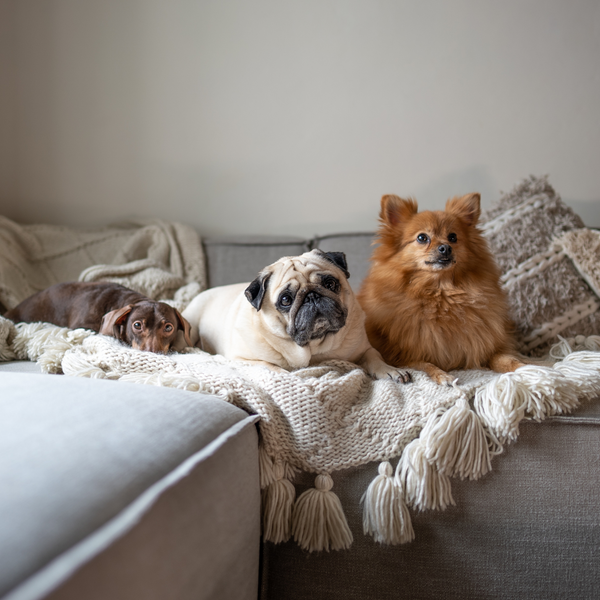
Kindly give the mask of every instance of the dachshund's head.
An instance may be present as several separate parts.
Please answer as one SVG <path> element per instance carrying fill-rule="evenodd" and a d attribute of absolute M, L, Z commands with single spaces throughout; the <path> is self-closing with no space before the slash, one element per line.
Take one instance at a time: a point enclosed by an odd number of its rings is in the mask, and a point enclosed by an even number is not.
<path fill-rule="evenodd" d="M 182 330 L 187 346 L 193 346 L 189 337 L 190 325 L 176 309 L 165 303 L 148 300 L 143 300 L 112 311 L 103 316 L 99 333 L 117 338 L 136 349 L 158 353 L 167 353 L 176 339 L 178 331 Z"/>

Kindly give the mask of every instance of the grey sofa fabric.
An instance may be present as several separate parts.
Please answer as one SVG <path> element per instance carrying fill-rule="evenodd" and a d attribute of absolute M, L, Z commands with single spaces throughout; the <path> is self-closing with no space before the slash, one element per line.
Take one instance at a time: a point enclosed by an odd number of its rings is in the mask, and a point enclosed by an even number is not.
<path fill-rule="evenodd" d="M 283 256 L 292 256 L 301 254 L 310 249 L 310 242 L 301 238 L 267 236 L 269 237 L 240 237 L 232 238 L 224 237 L 204 239 L 204 245 L 207 267 L 209 288 L 225 285 L 252 281 L 264 267 L 276 261 Z"/>
<path fill-rule="evenodd" d="M 355 293 L 359 290 L 362 281 L 367 275 L 370 265 L 370 257 L 373 250 L 375 235 L 373 232 L 362 232 L 364 233 L 346 234 L 339 234 L 314 238 L 311 246 L 327 252 L 343 251 L 346 255 L 350 277 L 349 281 Z"/>
<path fill-rule="evenodd" d="M 0 374 L 3 373 L 13 372 L 18 373 L 34 373 L 41 374 L 42 372 L 40 367 L 37 363 L 28 361 L 12 361 L 8 362 L 0 362 Z"/>
<path fill-rule="evenodd" d="M 101 597 L 128 598 L 127 589 L 145 586 L 144 598 L 163 598 L 164 586 L 178 584 L 173 598 L 228 598 L 234 590 L 238 597 L 253 598 L 257 583 L 259 536 L 259 499 L 257 439 L 253 417 L 219 399 L 195 393 L 117 382 L 70 378 L 61 376 L 2 372 L 0 376 L 0 479 L 3 483 L 0 498 L 0 595 L 13 590 L 6 598 L 22 599 L 45 597 L 46 593 L 88 563 L 75 579 L 52 597 L 92 597 L 86 590 L 84 595 L 69 595 L 86 576 Z M 105 549 L 115 543 L 109 553 L 129 552 L 132 560 L 123 571 L 117 567 L 107 580 L 100 576 L 107 559 Z M 229 551 L 233 547 L 239 555 L 244 547 L 243 560 Z"/>
<path fill-rule="evenodd" d="M 267 542 L 263 547 L 260 600 L 310 600 L 321 597 L 330 600 L 396 599 L 501 600 L 590 600 L 598 598 L 600 571 L 600 415 L 585 418 L 561 417 L 541 424 L 529 423 L 522 426 L 520 440 L 494 461 L 494 470 L 479 482 L 453 480 L 453 494 L 457 505 L 443 512 L 433 511 L 412 514 L 416 538 L 412 543 L 400 546 L 384 546 L 363 535 L 360 495 L 377 472 L 377 463 L 333 474 L 334 488 L 344 506 L 354 537 L 353 547 L 347 551 L 313 554 L 304 553 L 293 541 L 278 546 Z M 313 484 L 312 476 L 303 475 L 297 481 L 298 494 Z"/>
<path fill-rule="evenodd" d="M 253 237 L 239 238 L 217 237 L 204 240 L 208 275 L 210 287 L 239 283 L 253 280 L 263 268 L 284 256 L 298 255 L 316 247 L 324 251 L 341 251 L 345 253 L 351 277 L 350 281 L 356 293 L 370 266 L 370 257 L 375 236 L 374 232 L 359 232 L 347 234 L 337 234 L 319 237 L 309 240 L 291 237 Z"/>
<path fill-rule="evenodd" d="M 254 450 L 257 446 L 257 431 L 246 422 L 244 426 L 202 458 L 189 474 L 163 492 L 149 511 L 142 516 L 139 522 L 78 571 L 48 598 L 55 600 L 120 600 L 142 599 L 147 600 L 178 599 L 228 599 L 255 600 L 258 581 L 258 556 L 260 529 L 258 518 L 260 497 L 257 488 L 258 467 Z"/>
<path fill-rule="evenodd" d="M 416 541 L 402 546 L 382 546 L 362 534 L 361 494 L 377 472 L 377 463 L 333 474 L 334 490 L 340 498 L 355 539 L 351 550 L 310 555 L 293 543 L 259 545 L 259 506 L 257 436 L 251 418 L 218 399 L 182 391 L 114 382 L 41 375 L 36 363 L 0 363 L 0 407 L 6 405 L 21 425 L 9 426 L 0 414 L 0 475 L 4 491 L 0 492 L 0 595 L 18 587 L 10 600 L 29 598 L 78 599 L 185 599 L 189 598 L 285 600 L 314 599 L 526 599 L 596 599 L 600 575 L 600 402 L 588 404 L 569 416 L 521 425 L 521 437 L 492 463 L 493 471 L 478 481 L 451 480 L 456 506 L 444 511 L 412 512 Z M 368 269 L 374 234 L 367 232 L 303 240 L 298 238 L 205 239 L 207 269 L 210 286 L 249 281 L 265 266 L 285 255 L 298 254 L 312 248 L 346 252 L 353 290 L 357 291 Z M 296 481 L 297 494 L 314 485 L 314 474 L 299 474 Z M 12 493 L 22 479 L 31 493 L 26 503 Z M 20 520 L 10 523 L 7 499 Z M 27 524 L 27 511 L 35 521 Z"/>

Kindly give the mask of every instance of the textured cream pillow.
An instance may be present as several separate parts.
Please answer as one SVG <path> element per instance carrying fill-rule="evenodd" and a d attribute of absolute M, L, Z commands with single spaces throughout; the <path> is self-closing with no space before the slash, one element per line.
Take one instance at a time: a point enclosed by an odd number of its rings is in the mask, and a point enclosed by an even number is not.
<path fill-rule="evenodd" d="M 509 193 L 502 196 L 494 206 L 482 214 L 480 226 L 503 273 L 502 282 L 507 295 L 521 352 L 540 356 L 561 337 L 571 338 L 581 335 L 589 336 L 600 333 L 600 277 L 598 266 L 600 259 L 600 234 L 596 231 L 585 228 L 581 219 L 572 209 L 564 204 L 545 177 L 530 177 L 519 184 Z"/>

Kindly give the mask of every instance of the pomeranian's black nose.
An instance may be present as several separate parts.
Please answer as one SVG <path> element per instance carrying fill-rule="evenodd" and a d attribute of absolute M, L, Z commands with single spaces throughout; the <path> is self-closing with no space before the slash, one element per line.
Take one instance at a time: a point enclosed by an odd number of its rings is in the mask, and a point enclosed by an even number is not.
<path fill-rule="evenodd" d="M 451 256 L 452 252 L 452 247 L 447 244 L 443 244 L 438 247 L 438 251 L 440 255 L 447 258 Z"/>

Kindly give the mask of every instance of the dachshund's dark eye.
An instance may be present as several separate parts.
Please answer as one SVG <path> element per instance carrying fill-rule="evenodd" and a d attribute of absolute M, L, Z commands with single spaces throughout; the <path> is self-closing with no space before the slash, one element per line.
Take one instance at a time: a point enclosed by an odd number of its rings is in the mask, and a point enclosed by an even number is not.
<path fill-rule="evenodd" d="M 291 295 L 287 294 L 283 294 L 280 298 L 279 301 L 280 305 L 284 307 L 288 307 L 292 305 L 293 301 L 293 299 Z"/>
<path fill-rule="evenodd" d="M 329 276 L 324 278 L 322 282 L 322 286 L 331 291 L 336 292 L 338 291 L 339 287 L 339 283 L 337 279 L 331 276 Z"/>
<path fill-rule="evenodd" d="M 417 237 L 417 241 L 421 244 L 425 244 L 429 242 L 429 238 L 426 234 L 422 233 L 420 233 Z"/>
<path fill-rule="evenodd" d="M 174 328 L 172 324 L 171 323 L 167 323 L 164 328 L 164 330 L 166 333 L 170 333 L 172 332 Z"/>
<path fill-rule="evenodd" d="M 142 327 L 142 322 L 140 321 L 135 321 L 132 326 L 135 330 L 140 331 L 141 331 Z"/>
<path fill-rule="evenodd" d="M 457 241 L 457 235 L 454 233 L 450 233 L 448 236 L 448 241 L 451 243 L 456 243 Z"/>

